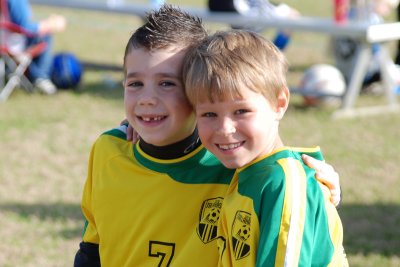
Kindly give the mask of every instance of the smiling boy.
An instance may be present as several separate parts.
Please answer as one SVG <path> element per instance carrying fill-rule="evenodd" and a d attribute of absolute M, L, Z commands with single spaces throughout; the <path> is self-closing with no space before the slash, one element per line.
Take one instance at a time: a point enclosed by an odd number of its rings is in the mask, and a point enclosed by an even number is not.
<path fill-rule="evenodd" d="M 279 124 L 285 113 L 289 103 L 289 92 L 286 82 L 287 63 L 283 54 L 270 42 L 254 32 L 233 30 L 215 34 L 202 41 L 197 47 L 189 52 L 185 62 L 183 74 L 187 96 L 194 107 L 196 114 L 200 139 L 206 148 L 211 152 L 228 168 L 237 169 L 227 192 L 220 214 L 218 227 L 220 259 L 218 266 L 347 266 L 347 260 L 343 248 L 343 231 L 341 221 L 335 207 L 329 200 L 328 188 L 314 180 L 314 171 L 306 166 L 301 159 L 303 153 L 308 153 L 322 160 L 320 148 L 295 148 L 285 146 L 279 134 Z"/>

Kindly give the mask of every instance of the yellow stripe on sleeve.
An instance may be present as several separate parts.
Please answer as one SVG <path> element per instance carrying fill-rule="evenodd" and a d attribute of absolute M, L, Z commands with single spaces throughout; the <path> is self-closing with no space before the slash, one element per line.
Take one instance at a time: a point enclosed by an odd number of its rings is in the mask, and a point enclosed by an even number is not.
<path fill-rule="evenodd" d="M 277 161 L 282 167 L 285 173 L 286 181 L 285 195 L 281 221 L 281 225 L 279 234 L 277 252 L 275 266 L 298 266 L 305 220 L 306 194 L 306 185 L 305 172 L 300 162 L 294 159 L 288 158 L 279 160 Z"/>

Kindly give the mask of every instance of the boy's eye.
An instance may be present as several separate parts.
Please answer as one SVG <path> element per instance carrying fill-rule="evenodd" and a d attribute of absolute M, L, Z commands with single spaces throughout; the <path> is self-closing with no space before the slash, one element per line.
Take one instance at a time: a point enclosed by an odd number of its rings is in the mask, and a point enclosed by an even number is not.
<path fill-rule="evenodd" d="M 240 110 L 236 110 L 235 113 L 236 114 L 238 115 L 247 113 L 248 112 L 250 111 L 246 109 L 238 109 Z"/>
<path fill-rule="evenodd" d="M 201 116 L 202 117 L 216 117 L 216 113 L 210 112 L 204 112 L 206 113 L 202 113 Z"/>
<path fill-rule="evenodd" d="M 143 83 L 138 81 L 128 81 L 127 83 L 127 87 L 139 87 L 143 86 Z"/>
<path fill-rule="evenodd" d="M 174 82 L 168 81 L 162 81 L 160 84 L 161 86 L 167 88 L 172 87 L 176 85 Z"/>

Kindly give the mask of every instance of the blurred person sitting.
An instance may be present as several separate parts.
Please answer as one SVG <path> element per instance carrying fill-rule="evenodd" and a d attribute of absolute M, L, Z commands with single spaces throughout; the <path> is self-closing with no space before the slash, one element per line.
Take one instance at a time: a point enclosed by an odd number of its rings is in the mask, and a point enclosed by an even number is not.
<path fill-rule="evenodd" d="M 57 92 L 57 88 L 51 81 L 50 76 L 53 54 L 52 55 L 53 37 L 54 33 L 63 31 L 66 26 L 66 19 L 62 16 L 54 14 L 45 19 L 37 21 L 33 21 L 32 16 L 32 9 L 28 0 L 7 0 L 10 20 L 15 24 L 36 35 L 26 38 L 26 46 L 33 45 L 45 41 L 47 45 L 43 53 L 42 53 L 33 60 L 28 68 L 28 77 L 35 86 L 37 88 L 42 92 L 49 95 Z"/>
<path fill-rule="evenodd" d="M 208 6 L 210 11 L 223 12 L 235 12 L 245 16 L 253 17 L 257 16 L 261 17 L 274 18 L 293 19 L 300 16 L 300 13 L 296 10 L 283 3 L 277 4 L 272 3 L 267 0 L 208 0 Z M 280 50 L 284 50 L 290 41 L 291 32 L 287 30 L 279 30 L 274 38 L 273 42 Z M 232 24 L 232 28 L 244 28 L 258 32 L 262 31 L 266 28 L 262 27 L 239 27 Z"/>
<path fill-rule="evenodd" d="M 369 2 L 354 0 L 352 0 L 348 15 L 349 21 L 365 21 L 371 24 L 378 24 L 384 22 L 384 18 L 388 17 L 399 4 L 399 0 L 372 0 Z M 361 45 L 360 40 L 349 37 L 338 37 L 333 39 L 333 49 L 336 65 L 344 76 L 348 83 Z M 372 58 L 370 61 L 365 77 L 364 76 L 362 91 L 366 93 L 379 94 L 383 93 L 383 87 L 379 85 L 381 80 L 380 67 L 380 43 L 374 43 L 371 45 L 372 53 Z"/>

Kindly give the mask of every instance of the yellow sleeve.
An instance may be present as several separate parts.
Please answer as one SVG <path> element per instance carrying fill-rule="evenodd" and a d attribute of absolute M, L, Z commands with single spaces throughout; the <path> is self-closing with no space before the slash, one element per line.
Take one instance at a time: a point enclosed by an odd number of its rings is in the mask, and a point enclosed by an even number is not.
<path fill-rule="evenodd" d="M 88 173 L 83 192 L 81 204 L 82 211 L 85 217 L 86 221 L 84 230 L 83 235 L 83 241 L 96 244 L 99 244 L 99 238 L 96 226 L 96 223 L 93 214 L 92 205 L 93 175 L 93 166 L 95 147 L 96 144 L 94 144 L 91 151 L 88 166 Z"/>

